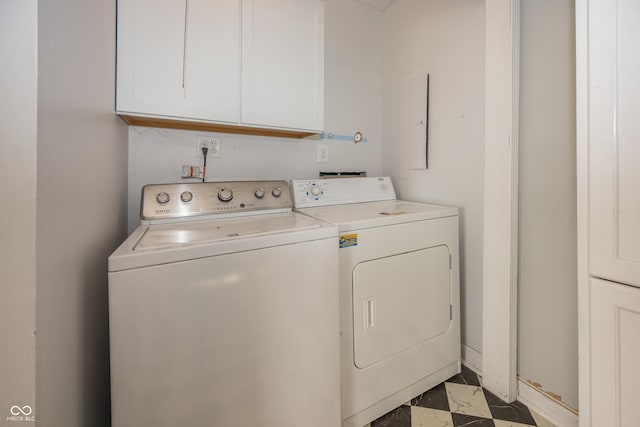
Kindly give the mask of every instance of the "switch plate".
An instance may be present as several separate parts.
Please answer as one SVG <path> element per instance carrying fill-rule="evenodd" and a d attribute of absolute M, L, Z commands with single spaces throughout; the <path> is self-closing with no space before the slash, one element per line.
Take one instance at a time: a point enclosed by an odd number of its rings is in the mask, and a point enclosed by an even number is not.
<path fill-rule="evenodd" d="M 221 145 L 220 138 L 216 137 L 202 136 L 198 136 L 197 149 L 197 157 L 203 158 L 202 151 L 202 147 L 207 147 L 208 149 L 207 158 L 220 158 L 220 149 Z"/>
<path fill-rule="evenodd" d="M 317 162 L 320 163 L 328 163 L 329 159 L 329 146 L 326 144 L 318 144 L 317 147 Z"/>

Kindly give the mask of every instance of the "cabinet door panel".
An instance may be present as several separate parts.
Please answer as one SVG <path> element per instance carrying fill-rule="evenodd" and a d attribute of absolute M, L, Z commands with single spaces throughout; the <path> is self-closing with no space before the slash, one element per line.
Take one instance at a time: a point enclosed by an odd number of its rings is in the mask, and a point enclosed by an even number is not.
<path fill-rule="evenodd" d="M 184 113 L 189 117 L 230 122 L 237 122 L 239 118 L 239 95 L 240 5 L 238 0 L 188 0 L 185 78 L 185 93 L 186 103 Z"/>
<path fill-rule="evenodd" d="M 244 0 L 242 10 L 242 83 L 241 122 L 250 124 L 314 130 L 319 131 L 323 130 L 324 112 L 324 3 L 316 0 Z"/>
<path fill-rule="evenodd" d="M 117 111 L 196 119 L 237 122 L 238 117 L 239 59 L 239 0 L 169 0 L 159 3 L 154 0 L 121 0 L 119 4 L 118 23 L 118 92 Z"/>
<path fill-rule="evenodd" d="M 597 277 L 628 283 L 640 286 L 640 192 L 638 188 L 640 181 L 640 143 L 640 122 L 637 116 L 637 102 L 640 97 L 640 57 L 637 53 L 637 42 L 640 38 L 640 3 L 635 0 L 594 0 L 589 2 L 589 107 L 590 241 L 590 262 L 591 274 Z"/>
<path fill-rule="evenodd" d="M 184 97 L 182 87 L 186 0 L 168 0 L 163 2 L 160 8 L 154 0 L 121 0 L 118 4 L 118 86 L 117 111 L 139 112 L 151 114 L 174 115 L 179 112 L 179 105 Z"/>
<path fill-rule="evenodd" d="M 591 338 L 590 343 L 591 363 L 591 425 L 596 426 L 640 426 L 640 414 L 637 410 L 637 386 L 640 382 L 640 327 L 640 289 L 615 283 L 591 279 Z"/>

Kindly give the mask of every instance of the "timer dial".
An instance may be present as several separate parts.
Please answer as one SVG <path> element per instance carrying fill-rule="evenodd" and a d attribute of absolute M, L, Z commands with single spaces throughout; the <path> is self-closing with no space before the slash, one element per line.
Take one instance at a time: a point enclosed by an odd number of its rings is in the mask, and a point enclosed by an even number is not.
<path fill-rule="evenodd" d="M 265 196 L 265 192 L 264 188 L 257 188 L 254 193 L 255 197 L 261 199 Z"/>
<path fill-rule="evenodd" d="M 312 194 L 315 197 L 319 196 L 321 193 L 320 187 L 314 186 L 310 189 L 311 196 Z"/>
<path fill-rule="evenodd" d="M 273 188 L 272 193 L 273 196 L 276 197 L 280 197 L 282 193 L 282 189 L 279 187 L 275 187 L 277 188 Z"/>
<path fill-rule="evenodd" d="M 233 199 L 233 192 L 231 189 L 221 188 L 218 192 L 217 196 L 220 201 L 227 202 Z"/>

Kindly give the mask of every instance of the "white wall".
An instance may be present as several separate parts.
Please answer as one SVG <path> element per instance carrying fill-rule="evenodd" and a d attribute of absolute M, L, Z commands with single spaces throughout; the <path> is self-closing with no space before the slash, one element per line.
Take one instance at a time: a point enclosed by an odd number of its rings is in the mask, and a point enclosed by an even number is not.
<path fill-rule="evenodd" d="M 460 208 L 462 342 L 478 352 L 482 352 L 482 263 L 484 100 L 484 0 L 457 2 L 438 0 L 403 0 L 396 2 L 384 12 L 384 88 L 383 173 L 391 175 L 402 198 L 410 200 L 454 205 Z M 409 131 L 408 82 L 418 71 L 429 72 L 431 84 L 429 170 L 408 170 L 413 166 L 415 153 L 409 146 Z"/>
<path fill-rule="evenodd" d="M 576 250 L 576 177 L 574 5 L 573 0 L 522 0 L 521 5 L 521 84 L 520 103 L 519 290 L 518 318 L 519 338 L 518 372 L 521 377 L 541 384 L 543 389 L 562 396 L 563 401 L 574 408 L 578 407 L 578 356 Z"/>
<path fill-rule="evenodd" d="M 35 272 L 36 198 L 36 121 L 37 67 L 37 0 L 10 0 L 0 2 L 0 51 L 4 57 L 0 81 L 0 169 L 2 211 L 0 225 L 0 362 L 0 426 L 16 425 L 33 426 L 33 422 L 12 422 L 6 418 L 11 416 L 10 408 L 15 405 L 22 407 L 29 404 L 34 410 L 35 380 L 35 302 L 36 280 Z"/>
<path fill-rule="evenodd" d="M 319 171 L 367 171 L 371 177 L 382 173 L 382 15 L 378 10 L 364 6 L 354 0 L 326 0 L 325 23 L 325 131 L 340 135 L 352 135 L 360 129 L 368 141 L 364 143 L 330 140 L 277 138 L 133 127 L 129 131 L 129 231 L 138 224 L 140 192 L 143 185 L 153 183 L 180 182 L 181 164 L 201 165 L 202 159 L 196 157 L 197 135 L 215 135 L 221 139 L 221 159 L 207 159 L 207 180 L 315 178 Z M 329 163 L 316 163 L 316 149 L 319 142 L 329 144 Z"/>
<path fill-rule="evenodd" d="M 38 164 L 37 243 L 37 287 L 36 318 L 37 334 L 36 387 L 38 425 L 49 427 L 67 427 L 108 426 L 110 412 L 107 289 L 107 257 L 126 236 L 127 133 L 125 124 L 114 115 L 115 71 L 115 21 L 116 1 L 40 0 L 38 30 L 39 59 L 37 160 Z"/>

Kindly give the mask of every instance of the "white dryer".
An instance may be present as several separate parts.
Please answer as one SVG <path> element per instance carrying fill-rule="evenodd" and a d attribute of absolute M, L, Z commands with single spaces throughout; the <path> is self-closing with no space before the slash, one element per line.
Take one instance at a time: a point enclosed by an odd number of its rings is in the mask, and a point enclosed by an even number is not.
<path fill-rule="evenodd" d="M 342 424 L 346 427 L 361 427 L 459 372 L 461 348 L 460 335 L 458 213 L 457 208 L 409 202 L 397 200 L 390 177 L 311 180 L 293 180 L 294 210 L 336 225 L 339 229 L 339 269 L 341 348 Z"/>
<path fill-rule="evenodd" d="M 288 426 L 339 427 L 340 419 L 337 230 L 335 226 L 293 212 L 288 183 L 284 181 L 258 181 L 153 185 L 143 188 L 141 215 L 143 224 L 109 257 L 109 301 L 112 425 L 116 427 L 233 427 L 283 427 Z"/>

